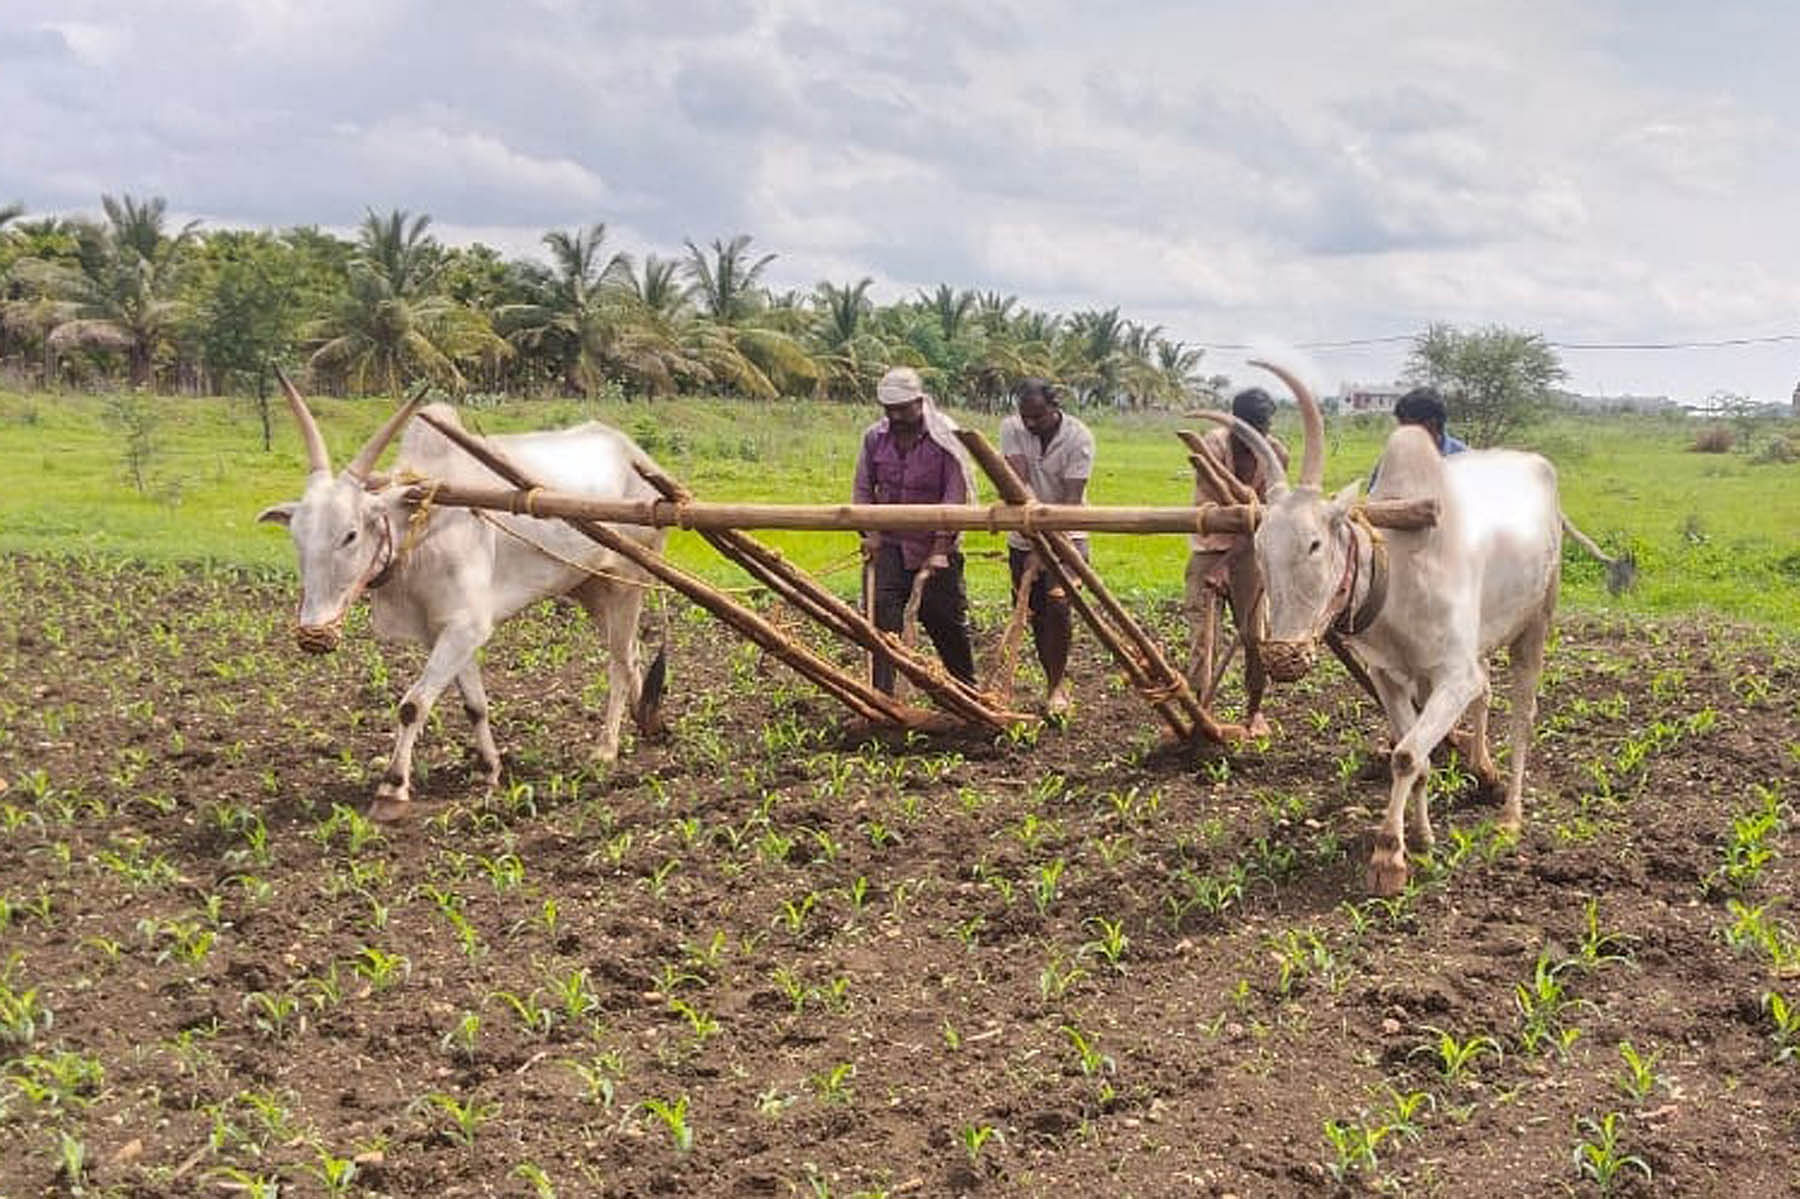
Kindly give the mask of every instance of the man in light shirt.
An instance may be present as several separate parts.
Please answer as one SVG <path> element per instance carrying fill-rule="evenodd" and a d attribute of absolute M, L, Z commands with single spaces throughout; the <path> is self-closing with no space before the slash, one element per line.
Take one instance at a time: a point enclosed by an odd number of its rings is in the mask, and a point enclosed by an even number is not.
<path fill-rule="evenodd" d="M 1082 421 L 1063 412 L 1052 383 L 1036 378 L 1023 380 L 1015 392 L 1016 411 L 1003 420 L 1000 437 L 1001 451 L 1016 474 L 1027 482 L 1040 503 L 1082 505 L 1095 456 L 1095 438 Z M 1053 715 L 1065 713 L 1073 701 L 1066 673 L 1072 630 L 1070 599 L 1040 567 L 1032 582 L 1029 599 L 1034 646 L 1047 683 L 1046 710 Z M 1010 572 L 1015 606 L 1024 576 L 1035 555 L 1029 539 L 1017 532 L 1008 535 Z M 1085 558 L 1088 552 L 1088 534 L 1080 530 L 1067 533 Z"/>

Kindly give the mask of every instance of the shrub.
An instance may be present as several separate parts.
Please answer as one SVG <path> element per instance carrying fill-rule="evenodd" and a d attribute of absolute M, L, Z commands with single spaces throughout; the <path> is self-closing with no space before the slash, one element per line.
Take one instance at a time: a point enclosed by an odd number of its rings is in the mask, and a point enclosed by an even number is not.
<path fill-rule="evenodd" d="M 1764 448 L 1755 455 L 1753 462 L 1760 464 L 1791 464 L 1800 460 L 1800 446 L 1792 436 L 1777 436 L 1770 440 Z"/>
<path fill-rule="evenodd" d="M 1736 435 L 1730 427 L 1722 424 L 1712 424 L 1700 429 L 1695 435 L 1690 447 L 1690 451 L 1702 453 L 1726 453 L 1732 449 L 1736 441 Z"/>

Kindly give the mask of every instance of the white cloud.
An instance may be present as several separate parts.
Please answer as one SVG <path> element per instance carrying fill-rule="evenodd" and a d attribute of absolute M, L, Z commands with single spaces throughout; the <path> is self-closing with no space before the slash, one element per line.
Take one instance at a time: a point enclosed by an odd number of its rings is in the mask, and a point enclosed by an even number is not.
<path fill-rule="evenodd" d="M 0 197 L 39 210 L 93 209 L 100 191 L 160 194 L 215 223 L 353 225 L 368 208 L 432 212 L 437 233 L 532 253 L 543 230 L 605 220 L 619 248 L 662 253 L 744 231 L 780 257 L 768 277 L 783 287 L 872 276 L 885 297 L 941 281 L 1016 293 L 1033 305 L 1120 308 L 1189 342 L 1310 341 L 1413 332 L 1432 319 L 1518 325 L 1570 340 L 1668 340 L 1790 330 L 1800 308 L 1800 240 L 1791 237 L 1791 197 L 1800 186 L 1800 89 L 1787 60 L 1800 38 L 1800 8 L 1719 0 L 1703 22 L 1680 6 L 1548 0 L 1380 1 L 1330 7 L 1303 0 L 1142 5 L 874 3 L 848 10 L 821 0 L 538 0 L 510 7 L 456 0 L 3 0 L 0 18 Z M 1786 397 L 1797 369 L 1792 349 L 1678 355 L 1570 355 L 1571 368 L 1632 390 L 1705 394 L 1716 387 Z M 1404 345 L 1318 351 L 1319 380 L 1391 372 Z"/>

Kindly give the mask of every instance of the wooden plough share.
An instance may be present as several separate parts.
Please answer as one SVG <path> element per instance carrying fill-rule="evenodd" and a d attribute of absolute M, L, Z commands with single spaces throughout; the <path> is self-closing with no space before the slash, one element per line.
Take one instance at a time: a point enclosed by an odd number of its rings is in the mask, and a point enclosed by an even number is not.
<path fill-rule="evenodd" d="M 997 488 L 1002 503 L 991 505 L 781 505 L 697 502 L 679 482 L 653 467 L 639 471 L 664 498 L 657 501 L 603 500 L 547 490 L 490 446 L 459 428 L 421 413 L 422 419 L 510 484 L 510 488 L 421 483 L 412 491 L 415 503 L 435 503 L 560 519 L 686 597 L 869 722 L 923 730 L 970 724 L 999 730 L 1034 720 L 947 674 L 936 662 L 913 651 L 743 529 L 756 528 L 881 531 L 948 529 L 1022 532 L 1031 540 L 1050 579 L 1069 596 L 1072 606 L 1178 741 L 1203 736 L 1222 743 L 1242 732 L 1216 720 L 1141 626 L 1112 595 L 1065 534 L 1074 529 L 1132 532 L 1254 532 L 1258 512 L 1247 490 L 1207 456 L 1191 433 L 1182 432 L 1197 470 L 1221 502 L 1193 508 L 1106 508 L 1041 504 L 988 442 L 977 431 L 961 430 L 957 435 Z M 867 651 L 888 654 L 899 673 L 932 698 L 939 712 L 902 703 L 784 634 L 755 611 L 608 526 L 624 524 L 691 529 L 791 606 Z M 1435 522 L 1435 508 L 1428 500 L 1364 504 L 1364 513 L 1377 526 L 1417 528 Z"/>

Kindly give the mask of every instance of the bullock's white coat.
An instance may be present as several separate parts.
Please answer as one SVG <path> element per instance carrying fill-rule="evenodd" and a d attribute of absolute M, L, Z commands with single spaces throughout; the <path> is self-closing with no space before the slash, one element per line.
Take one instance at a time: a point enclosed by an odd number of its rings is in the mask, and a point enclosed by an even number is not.
<path fill-rule="evenodd" d="M 425 668 L 403 697 L 392 761 L 377 793 L 376 816 L 392 817 L 410 800 L 411 757 L 416 736 L 443 689 L 454 680 L 461 692 L 489 783 L 497 781 L 500 767 L 476 655 L 498 623 L 544 598 L 569 594 L 583 605 L 605 637 L 609 652 L 609 691 L 598 754 L 604 761 L 616 757 L 625 705 L 640 694 L 635 639 L 646 579 L 637 568 L 558 521 L 500 514 L 483 516 L 465 508 L 433 507 L 421 525 L 404 499 L 409 474 L 471 485 L 502 482 L 428 425 L 414 421 L 403 435 L 391 485 L 373 493 L 351 472 L 313 471 L 301 502 L 267 509 L 262 519 L 287 524 L 296 544 L 301 570 L 300 639 L 309 649 L 331 648 L 346 610 L 392 556 L 392 568 L 370 594 L 372 625 L 379 637 L 419 642 L 429 648 Z M 504 456 L 549 488 L 598 498 L 653 499 L 656 493 L 631 466 L 645 455 L 628 437 L 610 427 L 595 423 L 561 431 L 498 436 L 488 439 Z M 659 550 L 667 531 L 622 525 L 620 531 Z M 450 406 L 435 405 L 425 410 L 450 423 L 458 419 Z"/>
<path fill-rule="evenodd" d="M 1467 710 L 1472 720 L 1471 767 L 1490 785 L 1499 779 L 1485 739 L 1489 696 L 1488 658 L 1498 647 L 1508 647 L 1514 680 L 1511 710 L 1512 767 L 1500 824 L 1515 831 L 1521 823 L 1523 780 L 1546 644 L 1560 580 L 1562 526 L 1554 467 L 1539 455 L 1505 450 L 1470 451 L 1444 459 L 1428 434 L 1414 426 L 1396 428 L 1384 449 L 1373 499 L 1436 498 L 1440 514 L 1433 528 L 1387 531 L 1388 578 L 1386 599 L 1370 627 L 1345 639 L 1369 670 L 1393 732 L 1392 790 L 1370 863 L 1371 889 L 1390 895 L 1403 887 L 1407 874 L 1403 820 L 1410 795 L 1423 845 L 1434 843 L 1425 799 L 1430 754 Z M 1314 641 L 1339 612 L 1354 612 L 1368 593 L 1373 561 L 1372 542 L 1349 518 L 1357 487 L 1328 498 L 1315 485 L 1298 487 L 1273 500 L 1256 536 L 1257 560 L 1267 586 L 1269 640 L 1293 646 Z M 1355 581 L 1348 595 L 1339 594 L 1346 577 Z M 1313 401 L 1296 386 L 1304 410 Z"/>

